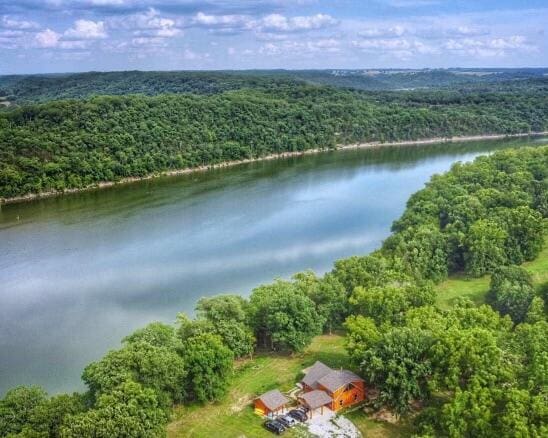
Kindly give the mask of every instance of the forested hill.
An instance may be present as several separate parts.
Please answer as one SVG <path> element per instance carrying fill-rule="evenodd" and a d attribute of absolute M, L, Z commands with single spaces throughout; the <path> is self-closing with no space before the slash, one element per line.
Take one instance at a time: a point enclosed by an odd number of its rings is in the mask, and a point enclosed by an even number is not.
<path fill-rule="evenodd" d="M 260 75 L 240 73 L 220 72 L 175 72 L 159 71 L 155 72 L 131 71 L 122 72 L 93 72 L 70 74 L 0 76 L 0 96 L 13 103 L 24 103 L 73 98 L 85 98 L 95 95 L 122 95 L 133 94 L 156 95 L 167 93 L 213 94 L 231 90 L 246 88 L 274 88 L 283 84 L 293 84 L 299 81 L 288 76 L 274 73 Z"/>
<path fill-rule="evenodd" d="M 245 88 L 275 88 L 281 84 L 299 84 L 326 85 L 344 88 L 375 91 L 409 89 L 437 89 L 441 88 L 464 89 L 500 90 L 519 89 L 523 90 L 547 86 L 546 69 L 476 69 L 426 70 L 301 70 L 297 71 L 281 70 L 219 71 L 183 71 L 145 72 L 141 71 L 76 73 L 72 74 L 0 76 L 0 99 L 16 104 L 58 99 L 89 97 L 93 95 L 116 95 L 135 94 L 156 95 L 166 93 L 182 93 L 209 94 Z"/>
<path fill-rule="evenodd" d="M 101 96 L 83 100 L 56 101 L 19 107 L 0 113 L 0 199 L 46 191 L 60 191 L 70 188 L 81 188 L 103 181 L 115 181 L 126 177 L 143 176 L 154 172 L 219 163 L 224 161 L 258 157 L 273 153 L 331 147 L 353 142 L 411 140 L 424 138 L 501 133 L 523 133 L 548 130 L 548 100 L 545 93 L 463 93 L 447 92 L 393 93 L 389 94 L 356 92 L 332 88 L 292 84 L 280 85 L 275 89 L 246 89 L 210 95 Z"/>

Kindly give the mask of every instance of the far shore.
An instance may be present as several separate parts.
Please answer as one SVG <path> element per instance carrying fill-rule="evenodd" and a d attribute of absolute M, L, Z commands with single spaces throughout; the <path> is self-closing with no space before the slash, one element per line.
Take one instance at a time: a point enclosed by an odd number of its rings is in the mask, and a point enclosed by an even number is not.
<path fill-rule="evenodd" d="M 366 148 L 375 148 L 393 146 L 408 146 L 458 142 L 464 142 L 484 140 L 493 140 L 509 138 L 531 137 L 548 135 L 548 131 L 537 132 L 510 134 L 494 134 L 470 136 L 441 137 L 406 141 L 388 142 L 369 142 L 350 144 L 338 145 L 334 148 L 323 148 L 309 149 L 304 151 L 286 152 L 248 159 L 228 161 L 220 163 L 202 166 L 164 171 L 155 173 L 142 177 L 129 177 L 121 179 L 117 181 L 105 181 L 81 188 L 67 189 L 63 191 L 50 191 L 38 193 L 32 193 L 25 195 L 9 198 L 0 198 L 0 204 L 8 204 L 29 201 L 51 197 L 88 191 L 141 181 L 166 176 L 173 176 L 205 171 L 212 169 L 227 167 L 248 163 L 306 155 L 330 151 Z"/>

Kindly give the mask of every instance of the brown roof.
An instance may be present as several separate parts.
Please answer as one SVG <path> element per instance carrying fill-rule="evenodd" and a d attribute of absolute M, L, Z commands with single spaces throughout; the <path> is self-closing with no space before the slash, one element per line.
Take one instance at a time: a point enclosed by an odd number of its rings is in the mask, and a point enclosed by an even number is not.
<path fill-rule="evenodd" d="M 359 381 L 363 381 L 363 379 L 352 372 L 347 370 L 333 370 L 318 380 L 318 384 L 332 392 L 348 384 Z"/>
<path fill-rule="evenodd" d="M 332 402 L 332 398 L 324 391 L 320 390 L 315 390 L 308 392 L 301 395 L 300 398 L 303 399 L 307 406 L 311 409 L 315 409 L 319 407 L 323 406 Z"/>
<path fill-rule="evenodd" d="M 306 370 L 305 369 L 306 374 L 302 380 L 303 383 L 313 388 L 317 388 L 317 383 L 320 379 L 328 374 L 333 371 L 333 370 L 326 365 L 319 361 L 316 361 L 315 364 Z"/>
<path fill-rule="evenodd" d="M 272 410 L 276 410 L 290 401 L 287 397 L 282 394 L 279 390 L 271 390 L 258 397 L 268 409 Z"/>

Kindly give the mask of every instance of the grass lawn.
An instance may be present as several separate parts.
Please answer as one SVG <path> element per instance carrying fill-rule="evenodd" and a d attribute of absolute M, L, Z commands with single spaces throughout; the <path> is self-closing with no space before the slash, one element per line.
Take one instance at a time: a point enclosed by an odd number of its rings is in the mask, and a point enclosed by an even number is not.
<path fill-rule="evenodd" d="M 220 402 L 203 405 L 180 406 L 175 409 L 173 421 L 168 425 L 168 438 L 179 437 L 270 437 L 274 436 L 262 427 L 263 420 L 253 412 L 252 401 L 254 397 L 271 389 L 278 388 L 283 392 L 293 388 L 300 375 L 302 369 L 319 360 L 334 368 L 349 365 L 343 343 L 343 335 L 323 335 L 316 337 L 304 353 L 291 356 L 264 354 L 238 364 L 228 395 Z M 365 436 L 389 437 L 402 435 L 396 426 L 370 420 L 362 411 L 355 411 L 350 414 L 353 421 Z M 307 433 L 302 429 L 293 429 L 283 435 L 287 437 L 306 437 Z"/>
<path fill-rule="evenodd" d="M 464 296 L 470 298 L 475 304 L 483 304 L 489 288 L 490 277 L 486 276 L 479 278 L 469 278 L 464 275 L 457 275 L 451 277 L 445 281 L 436 286 L 437 294 L 437 303 L 439 307 L 446 309 L 451 306 L 455 298 Z M 548 234 L 546 234 L 544 249 L 534 261 L 524 263 L 522 266 L 526 268 L 532 275 L 534 284 L 538 287 L 548 282 Z"/>

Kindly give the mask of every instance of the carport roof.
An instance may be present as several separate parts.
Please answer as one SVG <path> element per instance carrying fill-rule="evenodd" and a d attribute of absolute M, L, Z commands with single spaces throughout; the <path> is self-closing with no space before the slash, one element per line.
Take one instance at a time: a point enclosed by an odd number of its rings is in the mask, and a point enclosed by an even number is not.
<path fill-rule="evenodd" d="M 258 397 L 263 403 L 267 408 L 273 411 L 288 403 L 290 400 L 285 396 L 278 390 L 271 390 Z"/>
<path fill-rule="evenodd" d="M 320 390 L 315 390 L 302 394 L 300 397 L 306 404 L 310 409 L 315 409 L 319 407 L 323 406 L 332 402 L 332 398 L 324 391 Z"/>

